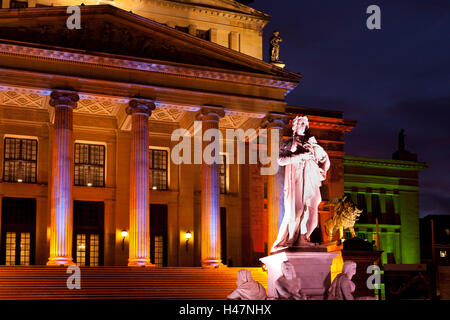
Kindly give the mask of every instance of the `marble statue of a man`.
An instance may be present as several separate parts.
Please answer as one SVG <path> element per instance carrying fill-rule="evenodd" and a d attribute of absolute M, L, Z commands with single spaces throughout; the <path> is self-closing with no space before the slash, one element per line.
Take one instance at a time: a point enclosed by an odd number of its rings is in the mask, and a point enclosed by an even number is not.
<path fill-rule="evenodd" d="M 292 127 L 293 133 L 293 137 L 283 144 L 280 150 L 280 156 L 278 160 L 278 164 L 285 167 L 284 196 L 284 216 L 278 234 L 277 238 L 271 249 L 272 253 L 289 247 L 314 245 L 307 240 L 318 224 L 318 206 L 322 200 L 320 190 L 321 183 L 326 179 L 327 172 L 330 167 L 329 157 L 325 151 L 317 142 L 315 138 L 310 134 L 308 117 L 304 116 L 294 118 Z"/>
<path fill-rule="evenodd" d="M 275 286 L 276 296 L 277 299 L 287 299 L 302 300 L 306 300 L 306 295 L 302 292 L 302 288 L 301 279 L 297 276 L 293 265 L 289 261 L 284 261 L 281 266 L 282 272 L 282 276 L 278 278 L 275 282 Z"/>
<path fill-rule="evenodd" d="M 237 288 L 227 296 L 227 299 L 232 300 L 238 299 L 243 300 L 266 300 L 267 297 L 265 289 L 261 284 L 253 279 L 250 270 L 243 269 L 238 271 Z"/>

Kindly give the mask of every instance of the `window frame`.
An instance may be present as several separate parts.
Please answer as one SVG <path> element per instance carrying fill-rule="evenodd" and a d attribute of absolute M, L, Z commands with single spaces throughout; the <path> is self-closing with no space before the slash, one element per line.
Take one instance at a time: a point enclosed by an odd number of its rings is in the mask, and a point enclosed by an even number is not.
<path fill-rule="evenodd" d="M 107 150 L 106 145 L 98 142 L 75 141 L 74 146 L 74 150 L 73 159 L 74 163 L 73 174 L 74 174 L 73 179 L 73 186 L 87 187 L 106 188 L 106 176 Z M 77 165 L 80 166 L 85 166 L 98 168 L 102 167 L 103 171 L 103 181 L 102 185 L 95 185 L 95 178 L 91 187 L 86 184 L 76 184 L 76 169 Z M 92 164 L 90 163 L 91 155 L 91 149 L 94 147 L 99 147 L 103 148 L 103 165 Z M 77 145 L 84 145 L 88 146 L 88 156 L 87 154 L 88 163 L 75 163 L 77 149 Z"/>
<path fill-rule="evenodd" d="M 149 166 L 148 170 L 149 178 L 149 186 L 150 190 L 161 191 L 168 191 L 169 189 L 169 175 L 170 163 L 169 152 L 168 148 L 150 146 L 148 150 L 149 154 Z M 154 171 L 165 172 L 165 188 L 161 188 L 153 189 L 152 178 L 152 170 Z M 153 165 L 155 163 L 154 159 L 154 155 L 155 153 L 154 151 L 160 152 L 164 152 L 166 157 L 166 169 L 154 168 Z"/>
<path fill-rule="evenodd" d="M 27 137 L 4 135 L 3 154 L 3 173 L 2 180 L 3 182 L 20 183 L 35 184 L 37 183 L 38 167 L 39 146 L 39 142 L 37 138 L 33 137 Z M 7 180 L 5 178 L 6 168 L 6 164 L 7 160 L 12 162 L 16 161 L 21 162 L 34 164 L 35 168 L 35 173 L 33 179 L 29 179 L 32 181 L 27 181 L 25 173 L 23 181 L 19 182 L 17 178 L 16 180 L 11 179 Z M 35 160 L 27 160 L 23 159 L 24 155 L 22 153 L 22 145 L 24 141 L 35 142 L 36 146 L 36 151 Z M 20 144 L 20 158 L 11 157 L 13 158 L 7 158 L 6 150 L 7 140 L 19 140 Z M 15 177 L 15 172 L 14 175 Z"/>
<path fill-rule="evenodd" d="M 218 164 L 219 168 L 219 190 L 220 194 L 222 194 L 226 195 L 228 190 L 227 189 L 228 170 L 227 169 L 227 154 L 223 153 L 221 154 L 222 160 L 222 164 Z M 224 184 L 223 187 L 223 193 L 222 190 L 222 175 Z M 221 169 L 223 166 L 223 174 L 222 174 Z"/>

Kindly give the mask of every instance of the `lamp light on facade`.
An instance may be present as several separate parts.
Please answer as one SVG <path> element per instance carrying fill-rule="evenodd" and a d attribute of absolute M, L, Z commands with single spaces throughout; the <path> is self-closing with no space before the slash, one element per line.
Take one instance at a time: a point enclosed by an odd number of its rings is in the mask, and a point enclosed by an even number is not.
<path fill-rule="evenodd" d="M 267 271 L 267 266 L 264 264 L 262 264 L 261 268 L 263 272 L 267 272 L 268 270 Z"/>
<path fill-rule="evenodd" d="M 93 185 L 93 174 L 91 166 L 88 166 L 87 184 L 88 187 L 92 187 Z"/>
<path fill-rule="evenodd" d="M 192 237 L 192 233 L 189 231 L 188 230 L 185 234 L 186 244 L 186 251 L 188 251 L 188 245 L 189 241 Z"/>
<path fill-rule="evenodd" d="M 124 250 L 125 242 L 126 236 L 127 238 L 128 232 L 126 230 L 122 230 L 121 232 L 122 240 L 122 250 Z"/>
<path fill-rule="evenodd" d="M 24 164 L 23 165 L 22 161 L 19 161 L 17 169 L 17 181 L 18 183 L 22 183 L 25 175 L 25 171 Z"/>
<path fill-rule="evenodd" d="M 153 190 L 157 190 L 157 186 L 153 186 L 152 189 Z"/>

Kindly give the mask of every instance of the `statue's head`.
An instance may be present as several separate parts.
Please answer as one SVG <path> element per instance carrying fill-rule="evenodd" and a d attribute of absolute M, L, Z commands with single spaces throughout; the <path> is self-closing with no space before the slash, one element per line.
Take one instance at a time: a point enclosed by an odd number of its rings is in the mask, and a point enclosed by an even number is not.
<path fill-rule="evenodd" d="M 351 281 L 352 277 L 356 274 L 356 268 L 357 264 L 353 261 L 347 261 L 343 263 L 342 273 L 345 274 Z"/>
<path fill-rule="evenodd" d="M 284 261 L 281 266 L 282 273 L 284 277 L 288 280 L 292 280 L 292 279 L 296 278 L 296 274 L 294 266 L 290 262 L 286 261 Z"/>
<path fill-rule="evenodd" d="M 237 286 L 239 286 L 250 281 L 252 281 L 252 276 L 250 271 L 245 269 L 243 269 L 238 271 L 237 284 Z"/>
<path fill-rule="evenodd" d="M 309 122 L 307 117 L 305 116 L 297 116 L 293 121 L 292 127 L 293 133 L 293 135 L 299 135 L 301 136 L 305 134 L 305 132 L 309 127 Z"/>
<path fill-rule="evenodd" d="M 274 31 L 273 34 L 275 36 L 279 36 L 279 31 Z"/>

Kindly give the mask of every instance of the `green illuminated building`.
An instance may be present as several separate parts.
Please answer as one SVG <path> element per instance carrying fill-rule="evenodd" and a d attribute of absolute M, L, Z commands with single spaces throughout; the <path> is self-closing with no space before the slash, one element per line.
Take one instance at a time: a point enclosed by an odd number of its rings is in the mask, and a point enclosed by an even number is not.
<path fill-rule="evenodd" d="M 404 150 L 400 144 L 399 151 L 393 154 L 393 159 L 386 159 L 349 156 L 344 157 L 344 182 L 345 194 L 351 197 L 358 207 L 364 211 L 356 225 L 355 230 L 358 237 L 376 242 L 376 222 L 378 218 L 378 228 L 380 239 L 380 248 L 383 252 L 382 257 L 383 264 L 389 263 L 408 264 L 420 264 L 419 208 L 419 172 L 427 167 L 426 163 L 417 161 L 417 156 Z"/>

